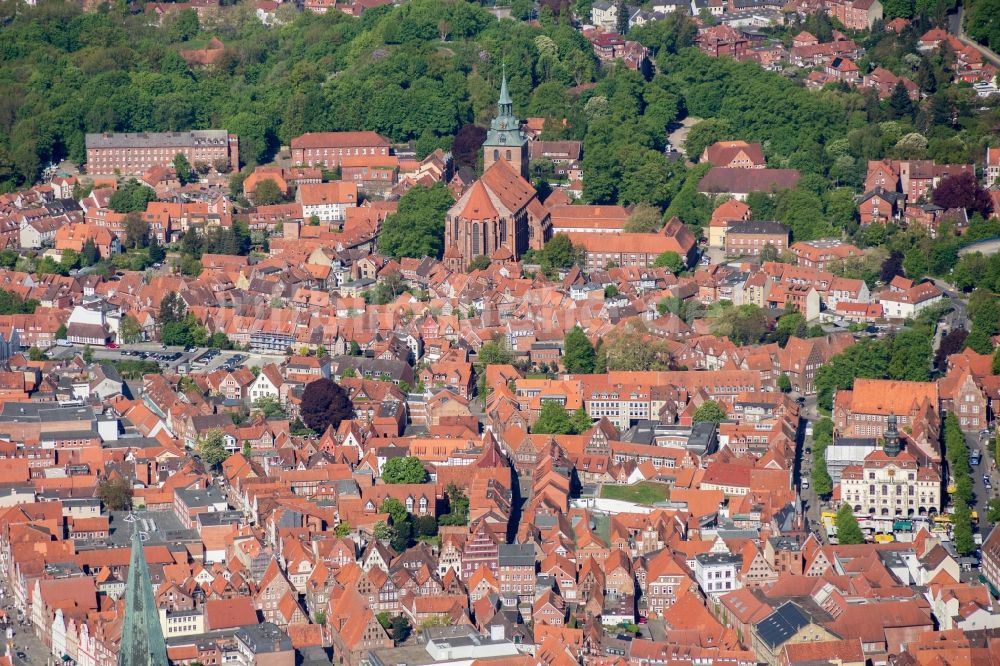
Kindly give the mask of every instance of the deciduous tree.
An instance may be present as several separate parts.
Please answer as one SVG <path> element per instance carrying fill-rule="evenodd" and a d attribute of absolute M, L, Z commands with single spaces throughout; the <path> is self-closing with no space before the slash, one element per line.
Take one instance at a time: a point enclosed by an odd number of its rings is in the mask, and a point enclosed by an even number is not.
<path fill-rule="evenodd" d="M 979 183 L 974 174 L 967 172 L 963 172 L 958 174 L 944 178 L 934 190 L 932 196 L 934 204 L 943 208 L 963 208 L 969 213 L 978 212 L 984 217 L 988 217 L 992 211 L 992 203 L 989 193 Z"/>
<path fill-rule="evenodd" d="M 470 272 L 487 269 L 491 263 L 489 257 L 482 255 L 478 255 L 472 259 L 466 269 L 466 272 Z"/>
<path fill-rule="evenodd" d="M 118 337 L 120 342 L 124 344 L 132 344 L 141 340 L 142 330 L 137 320 L 131 315 L 125 315 L 122 319 L 119 325 Z"/>
<path fill-rule="evenodd" d="M 126 240 L 128 247 L 135 249 L 145 247 L 148 242 L 150 226 L 148 222 L 137 212 L 131 212 L 126 215 L 125 222 L 125 228 Z"/>
<path fill-rule="evenodd" d="M 228 457 L 229 453 L 225 447 L 225 443 L 223 432 L 218 429 L 212 429 L 198 440 L 198 451 L 204 463 L 213 468 L 217 468 Z"/>
<path fill-rule="evenodd" d="M 817 495 L 821 497 L 828 497 L 832 491 L 833 484 L 826 465 L 824 450 L 814 447 L 813 452 L 813 460 L 810 472 L 813 488 Z"/>
<path fill-rule="evenodd" d="M 962 555 L 970 555 L 976 551 L 976 545 L 974 541 L 971 516 L 971 511 L 966 501 L 959 497 L 954 503 L 953 524 L 953 535 L 956 550 Z"/>
<path fill-rule="evenodd" d="M 456 165 L 461 167 L 476 168 L 481 148 L 486 138 L 487 132 L 485 128 L 472 124 L 468 124 L 461 127 L 454 137 L 452 152 Z"/>
<path fill-rule="evenodd" d="M 659 268 L 666 268 L 673 273 L 677 274 L 684 269 L 684 263 L 679 254 L 673 251 L 667 251 L 658 255 L 654 261 L 653 266 Z"/>
<path fill-rule="evenodd" d="M 177 153 L 173 159 L 173 166 L 179 182 L 183 185 L 188 184 L 196 180 L 196 175 L 191 165 L 186 157 L 183 153 Z"/>
<path fill-rule="evenodd" d="M 861 544 L 865 543 L 865 538 L 851 507 L 848 503 L 843 502 L 839 508 L 835 520 L 838 543 L 847 545 L 854 544 Z"/>
<path fill-rule="evenodd" d="M 156 199 L 155 192 L 147 186 L 141 184 L 133 178 L 118 188 L 112 196 L 108 205 L 114 211 L 120 213 L 142 212 L 146 210 L 147 204 Z"/>
<path fill-rule="evenodd" d="M 539 255 L 540 265 L 545 272 L 555 269 L 564 269 L 573 266 L 579 259 L 579 253 L 573 245 L 568 235 L 559 233 L 553 236 L 545 245 Z"/>
<path fill-rule="evenodd" d="M 88 267 L 97 263 L 100 258 L 99 252 L 93 239 L 89 238 L 84 242 L 80 256 L 80 261 L 82 266 Z"/>
<path fill-rule="evenodd" d="M 648 233 L 656 231 L 663 226 L 661 210 L 647 203 L 641 203 L 636 205 L 625 224 L 624 231 L 629 232 L 644 233 Z"/>
<path fill-rule="evenodd" d="M 337 428 L 342 420 L 353 417 L 353 405 L 345 390 L 332 380 L 326 378 L 322 378 L 312 382 L 306 386 L 303 392 L 300 411 L 301 417 L 306 425 L 314 430 L 317 434 L 322 434 L 329 427 Z"/>
<path fill-rule="evenodd" d="M 593 346 L 581 327 L 577 324 L 566 335 L 564 341 L 564 352 L 563 363 L 568 373 L 580 373 L 584 374 L 593 373 L 596 354 Z"/>
<path fill-rule="evenodd" d="M 253 201 L 257 206 L 278 204 L 283 201 L 284 197 L 278 185 L 274 179 L 267 178 L 258 182 L 253 191 Z"/>
<path fill-rule="evenodd" d="M 395 258 L 408 257 L 429 257 L 440 258 L 443 252 L 444 236 L 444 215 L 454 202 L 451 193 L 443 183 L 438 183 L 430 188 L 415 186 L 400 198 L 396 214 L 389 215 L 383 224 L 382 231 L 379 237 L 379 247 L 386 254 Z"/>
<path fill-rule="evenodd" d="M 131 485 L 126 479 L 117 476 L 111 479 L 105 478 L 100 481 L 97 488 L 97 496 L 109 511 L 124 511 L 130 509 L 132 505 L 132 498 L 133 494 Z"/>
<path fill-rule="evenodd" d="M 403 457 L 391 458 L 383 465 L 382 472 L 382 478 L 388 484 L 416 484 L 423 483 L 427 476 L 426 472 L 419 458 L 411 456 Z"/>
<path fill-rule="evenodd" d="M 539 434 L 573 434 L 573 429 L 569 415 L 564 407 L 559 402 L 552 400 L 544 400 L 542 404 L 539 417 L 532 427 L 532 433 Z"/>
<path fill-rule="evenodd" d="M 693 422 L 697 423 L 702 422 L 711 422 L 717 424 L 721 423 L 726 417 L 726 413 L 717 401 L 711 400 L 707 400 L 700 405 L 695 411 L 693 415 Z"/>

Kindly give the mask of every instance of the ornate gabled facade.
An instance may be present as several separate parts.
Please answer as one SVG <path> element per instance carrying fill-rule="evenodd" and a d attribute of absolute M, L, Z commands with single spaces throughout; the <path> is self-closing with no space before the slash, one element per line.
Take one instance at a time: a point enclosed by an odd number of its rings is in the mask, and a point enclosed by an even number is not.
<path fill-rule="evenodd" d="M 861 465 L 850 465 L 842 472 L 840 500 L 850 505 L 855 515 L 888 520 L 901 519 L 927 519 L 939 512 L 941 507 L 942 479 L 940 472 L 934 466 L 921 466 L 913 455 L 901 447 L 901 436 L 897 428 L 897 416 L 890 414 L 883 438 L 882 448 L 867 455 Z"/>

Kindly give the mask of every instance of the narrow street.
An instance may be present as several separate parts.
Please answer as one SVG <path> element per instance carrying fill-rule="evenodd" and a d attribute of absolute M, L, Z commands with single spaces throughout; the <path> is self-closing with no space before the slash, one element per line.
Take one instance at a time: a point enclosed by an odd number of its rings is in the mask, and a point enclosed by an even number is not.
<path fill-rule="evenodd" d="M 21 621 L 18 610 L 14 606 L 13 597 L 5 580 L 3 584 L 4 595 L 0 602 L 0 606 L 7 614 L 11 621 L 11 627 L 14 634 L 12 639 L 14 646 L 10 654 L 12 663 L 16 666 L 43 666 L 52 662 L 48 651 L 35 634 L 31 625 L 27 620 Z M 5 635 L 4 641 L 0 641 L 0 654 L 8 654 L 8 642 Z"/>
<path fill-rule="evenodd" d="M 971 508 L 977 512 L 979 528 L 984 539 L 989 530 L 990 526 L 986 519 L 990 499 L 997 496 L 997 490 L 1000 479 L 992 453 L 989 449 L 990 438 L 976 433 L 966 435 L 966 442 L 971 454 L 978 451 L 981 457 L 980 465 L 971 467 L 974 497 L 974 502 Z M 991 489 L 986 489 L 984 479 L 987 474 L 990 480 Z"/>
<path fill-rule="evenodd" d="M 822 502 L 810 483 L 808 488 L 802 488 L 802 479 L 810 479 L 812 466 L 812 438 L 805 435 L 806 428 L 816 423 L 820 417 L 817 411 L 817 399 L 815 395 L 807 396 L 800 410 L 800 418 L 802 422 L 799 433 L 799 440 L 797 450 L 797 462 L 798 476 L 796 483 L 803 506 L 803 514 L 808 524 L 807 528 L 819 538 L 821 542 L 827 543 L 826 533 L 823 529 L 821 520 Z M 805 452 L 808 447 L 811 453 Z"/>
<path fill-rule="evenodd" d="M 967 37 L 964 32 L 963 19 L 964 9 L 960 2 L 957 12 L 949 16 L 949 22 L 948 29 L 950 33 L 955 35 L 962 42 L 975 48 L 987 60 L 996 66 L 1000 66 L 1000 55 L 988 48 Z"/>

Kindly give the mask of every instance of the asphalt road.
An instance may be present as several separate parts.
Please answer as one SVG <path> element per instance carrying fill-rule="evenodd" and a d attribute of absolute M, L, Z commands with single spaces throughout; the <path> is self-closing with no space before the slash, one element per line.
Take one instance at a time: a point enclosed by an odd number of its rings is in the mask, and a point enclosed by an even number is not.
<path fill-rule="evenodd" d="M 963 7 L 960 2 L 956 13 L 949 15 L 948 27 L 948 31 L 952 34 L 956 35 L 960 41 L 975 48 L 988 61 L 997 66 L 1000 66 L 1000 55 L 988 48 L 967 37 L 964 32 L 963 19 Z"/>
<path fill-rule="evenodd" d="M 807 529 L 817 535 L 823 543 L 827 542 L 825 531 L 821 529 L 821 522 L 822 501 L 814 491 L 811 482 L 809 488 L 802 488 L 801 483 L 802 479 L 809 479 L 812 466 L 812 454 L 804 452 L 806 448 L 812 449 L 813 442 L 811 437 L 806 437 L 805 432 L 808 425 L 816 422 L 820 417 L 816 408 L 817 404 L 817 399 L 815 395 L 807 396 L 800 410 L 800 427 L 795 470 L 797 474 L 795 479 L 803 506 L 803 513 L 807 522 Z"/>
<path fill-rule="evenodd" d="M 996 469 L 996 463 L 989 449 L 990 437 L 977 434 L 966 434 L 966 441 L 971 453 L 977 450 L 981 455 L 980 465 L 971 467 L 974 495 L 974 503 L 972 508 L 977 511 L 979 519 L 979 525 L 984 537 L 989 528 L 985 519 L 988 508 L 989 500 L 1000 495 L 1000 476 Z M 991 490 L 985 488 L 984 475 L 990 475 Z"/>

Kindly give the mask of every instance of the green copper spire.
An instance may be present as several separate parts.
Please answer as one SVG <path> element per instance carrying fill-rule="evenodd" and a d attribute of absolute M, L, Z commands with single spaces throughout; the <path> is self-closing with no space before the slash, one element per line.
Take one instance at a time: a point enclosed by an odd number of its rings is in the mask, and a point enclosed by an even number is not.
<path fill-rule="evenodd" d="M 508 91 L 508 87 L 506 75 L 505 65 L 504 63 L 502 71 L 502 81 L 499 100 L 498 101 L 500 115 L 512 115 L 512 110 L 511 108 L 513 103 Z"/>
<path fill-rule="evenodd" d="M 484 145 L 488 147 L 519 148 L 527 145 L 527 136 L 520 130 L 520 122 L 514 114 L 512 98 L 509 93 L 506 72 L 504 66 L 497 115 L 492 121 Z"/>
<path fill-rule="evenodd" d="M 118 666 L 169 666 L 164 639 L 154 598 L 151 580 L 138 528 L 134 524 L 132 537 L 130 563 L 125 596 L 125 617 L 118 659 Z"/>

